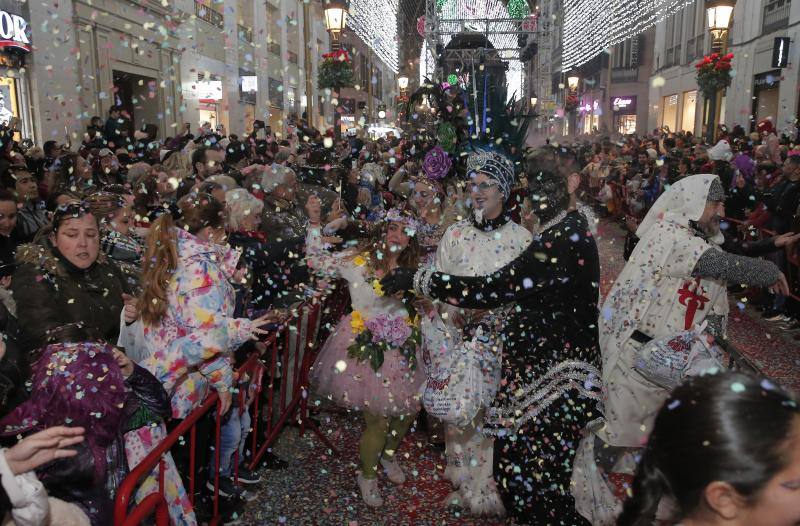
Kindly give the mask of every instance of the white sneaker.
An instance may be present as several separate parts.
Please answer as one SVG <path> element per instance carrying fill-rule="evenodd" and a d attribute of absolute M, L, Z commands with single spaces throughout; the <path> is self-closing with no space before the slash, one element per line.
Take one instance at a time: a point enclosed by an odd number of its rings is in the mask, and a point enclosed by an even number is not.
<path fill-rule="evenodd" d="M 384 469 L 390 481 L 395 484 L 400 485 L 404 484 L 406 480 L 406 477 L 401 467 L 394 458 L 390 461 L 384 458 L 382 458 L 380 462 Z"/>
<path fill-rule="evenodd" d="M 377 478 L 373 479 L 365 479 L 360 472 L 357 476 L 358 485 L 361 492 L 362 498 L 367 505 L 374 508 L 381 507 L 383 504 L 383 500 L 378 489 Z"/>

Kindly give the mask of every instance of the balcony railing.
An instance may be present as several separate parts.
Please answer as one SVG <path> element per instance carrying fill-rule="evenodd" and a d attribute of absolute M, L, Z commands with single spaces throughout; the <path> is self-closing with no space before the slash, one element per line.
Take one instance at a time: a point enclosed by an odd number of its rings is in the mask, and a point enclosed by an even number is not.
<path fill-rule="evenodd" d="M 298 64 L 299 60 L 298 54 L 294 52 L 290 51 L 288 52 L 287 53 L 288 57 L 288 61 L 293 64 Z"/>
<path fill-rule="evenodd" d="M 762 33 L 768 33 L 788 26 L 789 13 L 791 5 L 791 0 L 770 0 L 765 3 L 763 10 L 763 16 Z"/>
<path fill-rule="evenodd" d="M 611 78 L 612 82 L 634 82 L 638 80 L 638 75 L 639 71 L 638 68 L 612 68 L 611 73 Z"/>
<path fill-rule="evenodd" d="M 195 0 L 195 15 L 202 20 L 221 29 L 224 29 L 224 15 L 211 7 L 197 0 Z"/>
<path fill-rule="evenodd" d="M 275 42 L 271 42 L 267 44 L 267 48 L 268 52 L 273 54 L 279 57 L 281 56 L 281 45 Z"/>
<path fill-rule="evenodd" d="M 236 27 L 238 27 L 238 35 L 240 41 L 252 44 L 254 42 L 253 37 L 253 28 L 249 27 L 240 24 Z"/>

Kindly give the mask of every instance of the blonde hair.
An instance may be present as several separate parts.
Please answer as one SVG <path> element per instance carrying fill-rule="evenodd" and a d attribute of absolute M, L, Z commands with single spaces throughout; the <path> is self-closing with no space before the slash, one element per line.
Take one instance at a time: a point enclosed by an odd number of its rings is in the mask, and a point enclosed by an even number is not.
<path fill-rule="evenodd" d="M 145 325 L 153 326 L 161 322 L 168 310 L 167 290 L 173 275 L 178 266 L 177 238 L 175 232 L 176 227 L 183 228 L 191 234 L 195 234 L 205 227 L 219 228 L 225 225 L 225 210 L 221 203 L 208 194 L 195 194 L 191 193 L 178 202 L 182 217 L 176 220 L 169 212 L 164 213 L 153 223 L 148 234 L 142 264 L 142 283 L 144 287 L 139 303 L 141 318 Z"/>
<path fill-rule="evenodd" d="M 245 189 L 237 188 L 226 192 L 226 201 L 228 212 L 227 224 L 229 232 L 235 232 L 241 229 L 244 218 L 250 215 L 261 215 L 264 208 L 264 202 L 258 199 Z"/>

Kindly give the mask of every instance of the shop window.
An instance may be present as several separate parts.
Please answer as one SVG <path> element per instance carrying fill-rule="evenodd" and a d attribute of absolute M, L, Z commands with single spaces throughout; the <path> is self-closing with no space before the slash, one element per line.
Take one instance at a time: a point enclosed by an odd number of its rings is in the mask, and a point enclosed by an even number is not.
<path fill-rule="evenodd" d="M 670 131 L 674 131 L 677 129 L 678 107 L 678 94 L 670 95 L 663 98 L 662 126 L 668 127 Z"/>
<path fill-rule="evenodd" d="M 698 92 L 694 90 L 683 93 L 683 103 L 681 125 L 681 130 L 684 131 L 695 132 L 695 125 L 696 111 Z"/>
<path fill-rule="evenodd" d="M 617 132 L 624 135 L 636 134 L 636 115 L 619 115 L 615 117 L 615 127 Z"/>

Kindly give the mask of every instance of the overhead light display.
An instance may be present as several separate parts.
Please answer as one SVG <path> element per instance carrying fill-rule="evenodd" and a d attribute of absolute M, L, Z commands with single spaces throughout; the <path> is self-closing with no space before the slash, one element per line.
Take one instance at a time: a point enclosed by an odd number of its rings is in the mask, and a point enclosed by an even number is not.
<path fill-rule="evenodd" d="M 397 42 L 398 38 L 397 31 L 399 0 L 350 0 L 350 6 L 347 19 L 347 26 L 355 32 L 372 50 L 379 59 L 390 68 L 393 73 L 397 73 L 399 69 L 398 47 Z"/>
<path fill-rule="evenodd" d="M 486 31 L 486 20 L 509 20 L 503 23 L 492 23 L 488 35 L 489 40 L 495 49 L 502 50 L 498 52 L 502 59 L 508 61 L 509 69 L 506 74 L 507 92 L 509 98 L 515 94 L 518 98 L 522 92 L 522 65 L 518 58 L 519 54 L 518 50 L 517 35 L 512 33 L 520 28 L 518 24 L 509 19 L 509 8 L 501 0 L 486 0 L 477 6 L 475 0 L 449 0 L 441 6 L 438 16 L 439 29 L 448 33 L 441 36 L 442 43 L 445 47 L 455 35 L 449 33 L 461 27 L 459 20 L 469 20 L 466 29 L 482 33 Z M 428 41 L 424 40 L 420 58 L 420 75 L 422 81 L 425 77 L 432 78 L 435 67 L 435 63 L 428 49 Z M 514 0 L 514 5 L 511 9 L 523 8 L 518 0 Z M 492 31 L 504 31 L 510 34 L 497 34 Z M 528 4 L 521 0 L 526 9 Z"/>
<path fill-rule="evenodd" d="M 642 0 L 635 2 L 624 0 L 564 0 L 562 69 L 567 70 L 585 63 L 610 47 L 641 33 L 677 11 L 695 2 L 683 0 Z"/>

